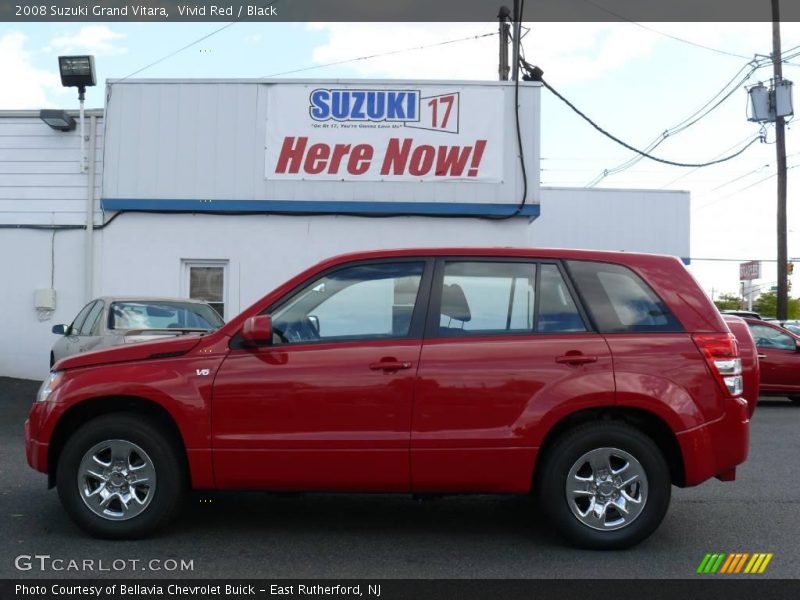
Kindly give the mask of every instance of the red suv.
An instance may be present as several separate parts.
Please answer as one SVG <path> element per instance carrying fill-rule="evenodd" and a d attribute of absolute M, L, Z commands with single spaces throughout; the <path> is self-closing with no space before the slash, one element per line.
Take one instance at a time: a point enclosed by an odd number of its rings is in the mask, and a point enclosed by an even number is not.
<path fill-rule="evenodd" d="M 582 250 L 498 249 L 426 249 L 366 252 L 329 259 L 290 280 L 213 333 L 82 354 L 59 361 L 42 386 L 25 425 L 27 458 L 32 467 L 48 474 L 71 518 L 94 535 L 118 538 L 141 536 L 161 526 L 177 511 L 186 488 L 428 493 L 534 493 L 552 522 L 575 544 L 595 548 L 621 548 L 637 543 L 653 532 L 666 514 L 672 486 L 693 486 L 712 477 L 730 481 L 747 455 L 749 415 L 737 342 L 716 309 L 676 257 Z"/>

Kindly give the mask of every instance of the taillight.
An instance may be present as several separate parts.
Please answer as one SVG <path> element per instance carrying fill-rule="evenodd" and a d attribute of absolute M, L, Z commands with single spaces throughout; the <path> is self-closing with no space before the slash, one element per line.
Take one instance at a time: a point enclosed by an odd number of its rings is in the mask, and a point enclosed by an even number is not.
<path fill-rule="evenodd" d="M 743 384 L 741 360 L 739 356 L 738 345 L 734 335 L 727 333 L 693 335 L 693 340 L 706 359 L 711 370 L 724 392 L 731 396 L 740 396 L 743 391 Z"/>

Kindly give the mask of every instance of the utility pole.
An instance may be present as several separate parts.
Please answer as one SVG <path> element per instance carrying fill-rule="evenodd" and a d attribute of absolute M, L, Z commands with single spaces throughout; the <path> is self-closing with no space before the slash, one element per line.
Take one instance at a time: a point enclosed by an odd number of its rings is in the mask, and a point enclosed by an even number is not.
<path fill-rule="evenodd" d="M 777 175 L 777 296 L 776 319 L 786 320 L 788 311 L 787 260 L 787 173 L 785 139 L 785 120 L 783 116 L 777 116 L 775 121 L 776 135 Z M 780 13 L 779 0 L 771 0 L 772 12 L 773 52 L 772 51 L 774 87 L 782 81 L 782 70 L 780 28 Z"/>
<path fill-rule="evenodd" d="M 497 17 L 499 21 L 499 68 L 498 72 L 500 81 L 507 81 L 509 77 L 508 53 L 510 36 L 510 30 L 509 19 L 511 12 L 507 6 L 504 5 L 500 7 Z"/>
<path fill-rule="evenodd" d="M 514 31 L 512 53 L 512 80 L 516 82 L 519 78 L 519 61 L 520 53 L 521 31 L 521 22 L 522 0 L 514 0 L 513 5 L 513 13 Z"/>

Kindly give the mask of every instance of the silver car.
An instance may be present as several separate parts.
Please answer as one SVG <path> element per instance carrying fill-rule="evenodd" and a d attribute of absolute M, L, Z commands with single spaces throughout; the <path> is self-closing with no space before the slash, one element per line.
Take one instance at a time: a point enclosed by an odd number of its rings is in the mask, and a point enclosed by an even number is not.
<path fill-rule="evenodd" d="M 148 341 L 165 337 L 189 334 L 207 333 L 220 327 L 224 322 L 215 309 L 205 302 L 191 299 L 142 297 L 100 297 L 89 302 L 78 314 L 70 325 L 61 324 L 53 326 L 52 332 L 61 336 L 54 345 L 50 354 L 50 367 L 62 358 L 82 352 L 101 349 L 128 343 Z"/>

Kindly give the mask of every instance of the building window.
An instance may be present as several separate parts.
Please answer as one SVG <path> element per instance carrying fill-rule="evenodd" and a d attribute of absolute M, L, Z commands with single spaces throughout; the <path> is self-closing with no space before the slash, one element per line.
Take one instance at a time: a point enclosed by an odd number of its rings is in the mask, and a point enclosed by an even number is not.
<path fill-rule="evenodd" d="M 183 289 L 185 295 L 192 299 L 205 301 L 215 309 L 223 319 L 226 318 L 225 308 L 227 295 L 227 260 L 183 260 L 184 284 Z"/>

